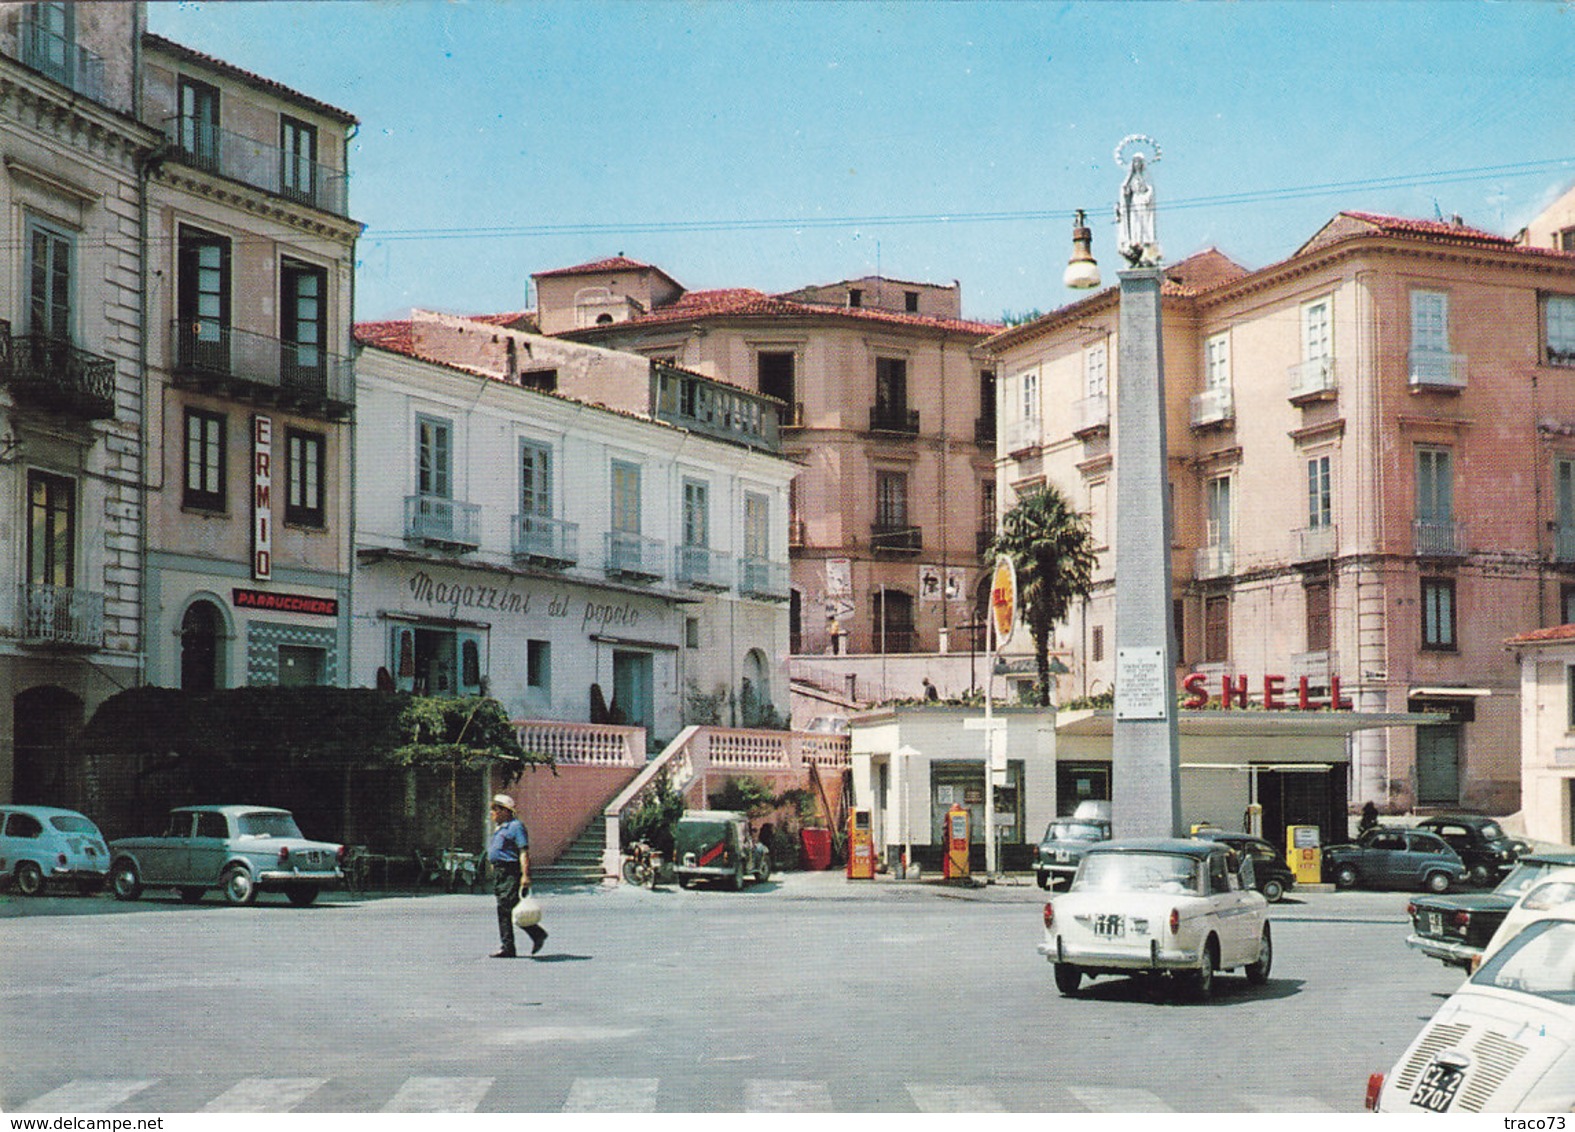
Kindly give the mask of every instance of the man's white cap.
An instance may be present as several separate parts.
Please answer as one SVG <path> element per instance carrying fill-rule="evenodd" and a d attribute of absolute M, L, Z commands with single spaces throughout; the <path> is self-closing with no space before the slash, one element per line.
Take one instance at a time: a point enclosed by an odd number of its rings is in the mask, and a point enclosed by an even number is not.
<path fill-rule="evenodd" d="M 492 804 L 495 806 L 500 806 L 512 813 L 516 812 L 516 806 L 512 797 L 504 793 L 498 793 L 492 797 Z"/>

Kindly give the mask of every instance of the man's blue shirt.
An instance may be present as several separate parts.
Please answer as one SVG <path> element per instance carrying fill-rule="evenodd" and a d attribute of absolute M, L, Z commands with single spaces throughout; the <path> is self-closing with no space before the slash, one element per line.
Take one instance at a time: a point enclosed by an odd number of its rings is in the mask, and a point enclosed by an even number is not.
<path fill-rule="evenodd" d="M 521 853 L 528 850 L 529 842 L 527 831 L 521 822 L 515 817 L 497 828 L 490 842 L 487 853 L 489 861 L 500 863 L 518 864 Z"/>

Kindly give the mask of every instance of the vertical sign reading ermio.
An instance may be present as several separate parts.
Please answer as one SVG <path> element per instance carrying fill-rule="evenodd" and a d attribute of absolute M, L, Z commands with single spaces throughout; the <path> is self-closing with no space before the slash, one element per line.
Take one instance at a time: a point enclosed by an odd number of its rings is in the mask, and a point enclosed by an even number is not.
<path fill-rule="evenodd" d="M 253 577 L 262 580 L 271 579 L 271 538 L 272 526 L 271 503 L 271 418 L 256 414 L 253 425 L 254 503 L 253 555 Z"/>

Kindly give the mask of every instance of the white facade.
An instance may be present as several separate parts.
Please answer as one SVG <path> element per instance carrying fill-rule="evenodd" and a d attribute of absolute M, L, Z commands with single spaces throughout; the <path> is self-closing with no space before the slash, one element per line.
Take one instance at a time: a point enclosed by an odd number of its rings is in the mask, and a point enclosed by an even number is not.
<path fill-rule="evenodd" d="M 792 465 L 773 453 L 413 356 L 407 348 L 367 345 L 357 359 L 356 595 L 352 635 L 353 683 L 457 694 L 489 692 L 516 718 L 588 721 L 602 703 L 661 744 L 689 723 L 755 723 L 766 706 L 787 718 L 787 511 Z M 760 570 L 782 580 L 774 599 L 762 590 Z M 650 387 L 648 362 L 633 358 L 641 389 Z"/>
<path fill-rule="evenodd" d="M 1521 753 L 1522 815 L 1525 836 L 1536 841 L 1575 845 L 1575 625 L 1563 625 L 1514 637 L 1508 642 L 1518 655 L 1521 673 Z"/>

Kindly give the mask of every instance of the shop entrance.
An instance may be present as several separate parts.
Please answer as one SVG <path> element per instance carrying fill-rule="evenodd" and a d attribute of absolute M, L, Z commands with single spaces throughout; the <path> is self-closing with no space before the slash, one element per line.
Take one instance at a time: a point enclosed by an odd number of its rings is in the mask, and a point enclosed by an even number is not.
<path fill-rule="evenodd" d="M 1258 800 L 1263 807 L 1263 837 L 1276 847 L 1285 845 L 1285 830 L 1288 825 L 1317 825 L 1323 845 L 1342 843 L 1348 840 L 1346 766 L 1342 764 L 1331 767 L 1319 767 L 1301 771 L 1261 769 L 1257 773 Z"/>

